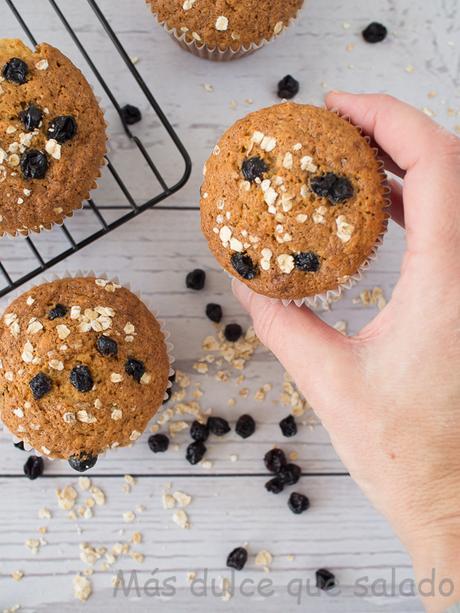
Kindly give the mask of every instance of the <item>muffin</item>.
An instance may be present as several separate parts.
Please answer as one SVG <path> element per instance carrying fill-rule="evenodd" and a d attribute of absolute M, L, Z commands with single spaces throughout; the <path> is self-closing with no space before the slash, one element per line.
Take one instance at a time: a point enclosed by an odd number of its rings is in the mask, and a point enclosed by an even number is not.
<path fill-rule="evenodd" d="M 162 404 L 169 384 L 170 362 L 164 336 L 159 323 L 137 296 L 115 283 L 90 277 L 62 279 L 36 287 L 18 297 L 5 312 L 0 330 L 1 351 L 0 376 L 0 416 L 10 433 L 48 457 L 68 459 L 72 467 L 81 471 L 94 465 L 99 454 L 107 449 L 129 445 L 141 435 L 150 419 Z"/>
<path fill-rule="evenodd" d="M 287 27 L 296 16 L 303 4 L 303 0 L 286 0 L 282 2 L 278 0 L 146 0 L 159 22 L 182 47 L 205 59 L 224 60 L 234 59 L 257 49 L 276 37 Z"/>
<path fill-rule="evenodd" d="M 359 271 L 373 253 L 386 226 L 386 190 L 380 164 L 373 150 L 357 128 L 331 111 L 313 106 L 284 103 L 251 114 L 237 122 L 224 134 L 206 164 L 204 181 L 201 192 L 201 216 L 202 230 L 216 259 L 230 273 L 240 279 L 256 292 L 273 298 L 296 300 L 337 289 Z"/>
<path fill-rule="evenodd" d="M 51 227 L 55 223 L 62 223 L 65 217 L 81 206 L 83 200 L 88 197 L 103 164 L 106 140 L 104 117 L 92 90 L 82 74 L 58 49 L 46 44 L 39 44 L 34 53 L 18 39 L 0 39 L 0 200 L 0 236 L 23 234 Z"/>

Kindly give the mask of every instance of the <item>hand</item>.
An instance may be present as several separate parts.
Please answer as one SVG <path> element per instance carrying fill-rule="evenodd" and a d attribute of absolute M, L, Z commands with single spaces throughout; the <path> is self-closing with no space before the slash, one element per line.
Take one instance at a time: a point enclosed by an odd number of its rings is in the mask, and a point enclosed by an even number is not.
<path fill-rule="evenodd" d="M 335 449 L 355 480 L 377 508 L 386 516 L 412 556 L 417 579 L 429 578 L 434 567 L 438 582 L 448 576 L 456 585 L 451 597 L 436 596 L 425 601 L 428 610 L 437 613 L 460 599 L 460 140 L 440 127 L 422 113 L 391 97 L 380 95 L 353 95 L 333 92 L 327 96 L 327 105 L 345 115 L 372 137 L 384 154 L 387 168 L 404 180 L 402 189 L 395 182 L 392 194 L 392 218 L 406 227 L 407 246 L 399 281 L 388 304 L 373 321 L 354 337 L 345 337 L 324 323 L 307 308 L 288 307 L 252 292 L 240 282 L 233 281 L 234 292 L 252 317 L 258 337 L 276 355 L 312 405 L 329 433 Z"/>

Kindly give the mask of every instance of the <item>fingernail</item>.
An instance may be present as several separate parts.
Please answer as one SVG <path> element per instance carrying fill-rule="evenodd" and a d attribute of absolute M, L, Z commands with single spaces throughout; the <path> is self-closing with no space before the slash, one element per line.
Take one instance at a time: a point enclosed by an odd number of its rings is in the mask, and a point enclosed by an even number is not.
<path fill-rule="evenodd" d="M 251 291 L 246 285 L 237 279 L 233 278 L 232 281 L 232 290 L 236 298 L 241 302 L 243 306 L 247 308 L 250 299 Z"/>

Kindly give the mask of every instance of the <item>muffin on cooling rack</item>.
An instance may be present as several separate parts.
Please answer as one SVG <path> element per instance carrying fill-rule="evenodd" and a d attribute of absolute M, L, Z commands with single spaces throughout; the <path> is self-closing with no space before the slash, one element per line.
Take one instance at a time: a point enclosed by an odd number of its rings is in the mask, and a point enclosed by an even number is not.
<path fill-rule="evenodd" d="M 0 417 L 12 435 L 48 457 L 67 459 L 74 469 L 82 471 L 94 466 L 99 454 L 107 449 L 129 445 L 139 437 L 164 400 L 171 376 L 169 350 L 161 325 L 139 298 L 128 290 L 113 282 L 89 277 L 61 279 L 35 287 L 14 300 L 4 313 L 0 333 Z"/>
<path fill-rule="evenodd" d="M 297 300 L 318 295 L 347 285 L 372 256 L 386 228 L 386 190 L 380 164 L 373 150 L 357 128 L 333 112 L 312 106 L 284 103 L 252 113 L 231 127 L 216 146 L 205 167 L 205 177 L 201 192 L 201 208 L 202 228 L 212 252 L 223 267 L 258 293 L 286 300 Z"/>
<path fill-rule="evenodd" d="M 218 60 L 230 60 L 240 57 L 261 47 L 278 36 L 294 20 L 303 4 L 303 0 L 152 0 L 146 0 L 159 22 L 166 30 L 183 48 L 205 59 Z"/>
<path fill-rule="evenodd" d="M 82 74 L 58 49 L 46 44 L 39 44 L 34 52 L 19 40 L 0 38 L 0 235 L 24 235 L 60 223 L 76 209 L 81 207 L 82 201 L 89 196 L 89 191 L 95 187 L 104 159 L 106 139 L 104 117 L 92 90 Z"/>

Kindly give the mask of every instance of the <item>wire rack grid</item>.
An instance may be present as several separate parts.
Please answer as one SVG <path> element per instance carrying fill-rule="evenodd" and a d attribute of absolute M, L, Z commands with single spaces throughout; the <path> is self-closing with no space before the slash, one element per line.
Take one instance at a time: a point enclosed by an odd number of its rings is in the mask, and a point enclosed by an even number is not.
<path fill-rule="evenodd" d="M 42 253 L 40 247 L 31 235 L 13 240 L 12 243 L 25 241 L 33 257 L 34 265 L 25 273 L 14 279 L 10 273 L 6 262 L 0 259 L 0 271 L 5 282 L 0 287 L 0 297 L 4 296 L 41 273 L 145 211 L 161 202 L 183 187 L 190 177 L 192 164 L 187 151 L 111 27 L 107 18 L 95 0 L 86 0 L 94 15 L 134 79 L 168 136 L 184 166 L 183 175 L 170 186 L 139 137 L 132 131 L 124 119 L 121 107 L 114 94 L 93 61 L 90 55 L 61 9 L 56 0 L 47 0 L 50 6 L 98 81 L 111 104 L 118 114 L 123 125 L 125 135 L 136 147 L 159 186 L 159 190 L 145 201 L 137 202 L 107 154 L 106 165 L 122 199 L 122 205 L 97 204 L 92 197 L 83 204 L 83 210 L 91 211 L 96 218 L 98 229 L 81 239 L 76 238 L 64 223 L 53 230 L 62 232 L 67 246 L 51 257 Z M 16 0 L 4 0 L 32 45 L 37 46 L 37 41 L 28 24 L 18 8 Z M 109 209 L 121 213 L 115 220 L 107 221 L 103 212 Z M 189 207 L 176 207 L 181 209 Z"/>

